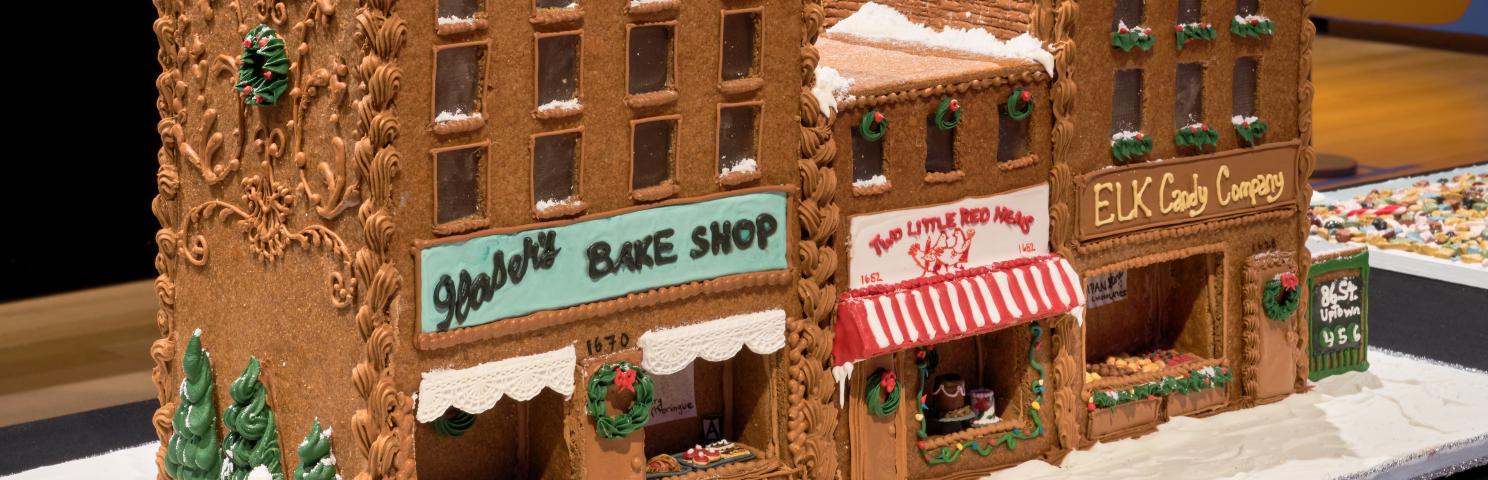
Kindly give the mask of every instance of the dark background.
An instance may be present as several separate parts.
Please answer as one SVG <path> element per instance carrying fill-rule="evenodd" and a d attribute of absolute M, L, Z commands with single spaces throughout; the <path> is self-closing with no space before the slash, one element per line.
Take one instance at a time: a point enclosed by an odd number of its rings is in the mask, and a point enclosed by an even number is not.
<path fill-rule="evenodd" d="M 0 172 L 0 210 L 5 216 L 0 238 L 0 302 L 153 277 L 154 233 L 160 227 L 149 209 L 155 192 L 158 143 L 155 81 L 161 70 L 157 59 L 158 44 L 151 26 L 157 14 L 151 1 L 130 0 L 69 5 L 58 2 L 19 2 L 41 11 L 8 13 L 11 27 L 20 27 L 5 39 L 7 87 L 1 101 L 10 119 L 3 138 L 12 146 Z M 49 30 L 48 36 L 17 31 L 28 27 Z"/>

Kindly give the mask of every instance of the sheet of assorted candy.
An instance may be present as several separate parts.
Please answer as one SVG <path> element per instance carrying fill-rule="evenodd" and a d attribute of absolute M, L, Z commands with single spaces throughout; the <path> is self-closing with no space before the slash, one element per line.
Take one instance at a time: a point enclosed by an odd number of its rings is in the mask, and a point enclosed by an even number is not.
<path fill-rule="evenodd" d="M 1488 169 L 1450 177 L 1418 181 L 1405 188 L 1371 190 L 1368 194 L 1345 201 L 1336 201 L 1330 205 L 1314 205 L 1310 211 L 1312 235 L 1337 243 L 1346 242 L 1366 243 L 1380 249 L 1401 250 L 1488 268 L 1484 253 L 1488 251 L 1488 230 L 1484 227 L 1488 219 Z"/>
<path fill-rule="evenodd" d="M 1166 367 L 1199 360 L 1197 356 L 1191 354 L 1169 349 L 1159 349 L 1144 354 L 1133 355 L 1108 356 L 1103 363 L 1091 363 L 1086 366 L 1086 381 L 1091 382 L 1107 377 L 1118 377 L 1161 370 Z"/>

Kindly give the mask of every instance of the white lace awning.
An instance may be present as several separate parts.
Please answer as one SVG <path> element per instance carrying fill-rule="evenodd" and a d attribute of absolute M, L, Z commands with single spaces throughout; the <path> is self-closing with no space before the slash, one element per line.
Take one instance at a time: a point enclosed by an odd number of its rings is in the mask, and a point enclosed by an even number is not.
<path fill-rule="evenodd" d="M 785 343 L 785 311 L 777 309 L 733 316 L 675 328 L 649 331 L 640 336 L 637 345 L 642 351 L 642 368 L 654 375 L 667 375 L 680 371 L 699 357 L 709 361 L 722 361 L 733 357 L 746 345 L 757 354 L 769 354 L 782 348 Z"/>
<path fill-rule="evenodd" d="M 519 401 L 531 400 L 546 387 L 566 396 L 573 394 L 576 368 L 576 350 L 571 346 L 549 352 L 485 363 L 462 369 L 441 369 L 423 373 L 418 393 L 416 418 L 420 423 L 432 422 L 444 414 L 448 408 L 453 407 L 470 414 L 476 414 L 491 409 L 502 397 L 510 397 Z"/>

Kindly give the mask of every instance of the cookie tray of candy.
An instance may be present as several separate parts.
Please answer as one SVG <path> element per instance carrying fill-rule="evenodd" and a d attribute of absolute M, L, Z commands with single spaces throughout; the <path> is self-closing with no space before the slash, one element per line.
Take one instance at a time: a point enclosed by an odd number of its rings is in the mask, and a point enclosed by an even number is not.
<path fill-rule="evenodd" d="M 749 447 L 725 440 L 720 440 L 704 446 L 698 445 L 680 454 L 660 455 L 654 457 L 648 462 L 646 479 L 664 478 L 681 475 L 695 471 L 710 469 L 732 463 L 753 459 L 757 457 Z"/>
<path fill-rule="evenodd" d="M 1190 353 L 1185 353 L 1170 349 L 1160 349 L 1137 355 L 1107 356 L 1104 362 L 1087 364 L 1085 379 L 1087 384 L 1106 378 L 1116 378 L 1143 373 L 1160 371 L 1167 368 L 1203 360 L 1202 358 Z"/>
<path fill-rule="evenodd" d="M 1376 188 L 1347 200 L 1338 200 L 1313 205 L 1310 210 L 1311 234 L 1316 237 L 1338 243 L 1346 242 L 1365 243 L 1382 250 L 1399 250 L 1480 267 L 1488 267 L 1488 201 L 1488 171 L 1478 173 L 1470 172 L 1431 181 L 1423 179 L 1399 188 Z"/>

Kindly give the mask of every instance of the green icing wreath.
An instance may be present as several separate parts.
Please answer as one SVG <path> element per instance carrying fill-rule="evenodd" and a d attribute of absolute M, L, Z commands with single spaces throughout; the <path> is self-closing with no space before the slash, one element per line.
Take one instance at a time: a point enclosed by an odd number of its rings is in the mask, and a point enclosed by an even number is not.
<path fill-rule="evenodd" d="M 947 97 L 942 99 L 935 113 L 934 121 L 937 127 L 941 130 L 949 130 L 953 129 L 958 125 L 961 118 L 961 112 L 959 104 L 956 100 Z"/>
<path fill-rule="evenodd" d="M 459 410 L 452 410 L 445 415 L 435 420 L 434 425 L 435 430 L 440 436 L 451 437 L 457 437 L 461 436 L 473 426 L 476 420 L 476 416 Z"/>
<path fill-rule="evenodd" d="M 1262 304 L 1267 317 L 1273 320 L 1282 321 L 1286 319 L 1296 311 L 1300 303 L 1301 295 L 1298 288 L 1300 281 L 1295 273 L 1285 272 L 1275 276 L 1266 282 L 1262 297 Z"/>
<path fill-rule="evenodd" d="M 609 439 L 623 438 L 643 427 L 649 420 L 654 401 L 654 390 L 652 380 L 637 366 L 629 362 L 622 361 L 602 366 L 590 379 L 588 384 L 587 413 L 596 419 L 596 430 L 602 438 Z M 634 391 L 635 397 L 630 406 L 625 412 L 612 417 L 606 414 L 605 402 L 609 387 L 617 384 L 621 389 Z"/>
<path fill-rule="evenodd" d="M 235 86 L 245 104 L 259 106 L 275 105 L 288 88 L 288 75 L 290 64 L 282 38 L 278 36 L 272 28 L 264 24 L 260 24 L 249 31 L 243 42 L 243 52 L 239 60 L 238 81 Z"/>
<path fill-rule="evenodd" d="M 1009 117 L 1014 120 L 1021 121 L 1029 117 L 1034 106 L 1031 93 L 1021 88 L 1016 88 L 1009 96 L 1006 103 L 1006 109 Z M 1019 104 L 1023 106 L 1019 110 Z"/>
<path fill-rule="evenodd" d="M 888 127 L 888 120 L 879 112 L 875 110 L 865 113 L 862 117 L 858 127 L 860 136 L 866 140 L 871 141 L 879 141 L 885 134 Z"/>
<path fill-rule="evenodd" d="M 877 417 L 887 417 L 896 412 L 900 404 L 902 388 L 897 385 L 896 376 L 893 371 L 883 368 L 879 368 L 868 377 L 865 394 L 868 410 Z M 887 394 L 883 394 L 883 390 L 887 390 Z"/>

